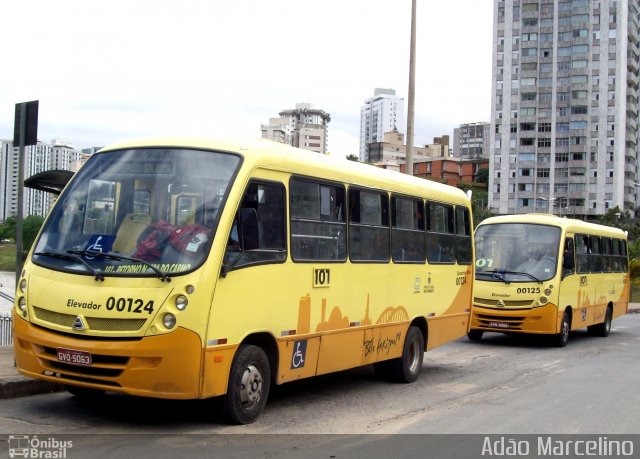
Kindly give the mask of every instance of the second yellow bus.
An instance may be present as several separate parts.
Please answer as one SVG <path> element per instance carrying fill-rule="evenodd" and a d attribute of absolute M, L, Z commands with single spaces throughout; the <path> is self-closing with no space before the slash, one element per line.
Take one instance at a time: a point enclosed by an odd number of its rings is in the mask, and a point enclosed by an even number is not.
<path fill-rule="evenodd" d="M 605 337 L 609 334 L 612 320 L 627 312 L 630 292 L 626 234 L 619 229 L 551 215 L 528 214 L 493 217 L 480 222 L 476 230 L 476 269 L 472 315 L 468 337 L 473 340 L 479 340 L 485 332 L 549 334 L 558 347 L 566 346 L 571 331 L 586 327 L 591 334 Z"/>

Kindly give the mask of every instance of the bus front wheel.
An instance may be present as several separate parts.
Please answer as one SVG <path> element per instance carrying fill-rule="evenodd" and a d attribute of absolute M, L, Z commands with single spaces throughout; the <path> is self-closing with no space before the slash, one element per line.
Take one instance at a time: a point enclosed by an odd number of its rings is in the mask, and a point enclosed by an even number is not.
<path fill-rule="evenodd" d="M 81 398 L 93 398 L 102 396 L 105 394 L 105 390 L 89 388 L 80 386 L 65 385 L 65 389 L 71 394 L 76 397 Z"/>
<path fill-rule="evenodd" d="M 563 315 L 560 333 L 554 335 L 554 345 L 557 347 L 565 347 L 568 341 L 570 332 L 570 318 L 568 312 L 565 311 Z"/>
<path fill-rule="evenodd" d="M 402 356 L 398 358 L 380 362 L 374 363 L 374 370 L 379 377 L 396 382 L 407 383 L 414 382 L 419 376 L 422 366 L 424 354 L 424 338 L 419 328 L 412 326 L 408 329 L 404 344 Z"/>
<path fill-rule="evenodd" d="M 595 336 L 606 337 L 610 334 L 612 318 L 612 307 L 607 307 L 604 320 L 602 323 L 590 326 L 587 327 L 589 334 Z"/>
<path fill-rule="evenodd" d="M 265 406 L 270 387 L 271 375 L 269 361 L 265 352 L 259 347 L 251 345 L 241 345 L 238 350 L 231 366 L 227 391 L 222 400 L 225 413 L 230 421 L 237 424 L 248 424 L 256 420 Z"/>
<path fill-rule="evenodd" d="M 471 329 L 467 334 L 468 339 L 472 341 L 481 341 L 483 334 L 483 330 L 475 329 Z"/>

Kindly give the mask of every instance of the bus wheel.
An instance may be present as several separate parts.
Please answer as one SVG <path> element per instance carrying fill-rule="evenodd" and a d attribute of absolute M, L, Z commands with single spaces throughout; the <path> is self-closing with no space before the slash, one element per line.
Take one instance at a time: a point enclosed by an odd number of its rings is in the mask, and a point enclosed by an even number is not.
<path fill-rule="evenodd" d="M 569 315 L 565 310 L 563 316 L 560 333 L 554 335 L 554 345 L 557 347 L 565 347 L 567 343 L 569 338 L 570 328 L 570 322 Z"/>
<path fill-rule="evenodd" d="M 587 327 L 589 334 L 594 336 L 607 337 L 609 334 L 611 329 L 612 315 L 612 307 L 607 307 L 604 320 L 602 323 L 594 325 Z"/>
<path fill-rule="evenodd" d="M 418 377 L 422 367 L 424 352 L 424 339 L 421 331 L 416 326 L 410 326 L 404 343 L 402 357 L 380 362 L 374 363 L 374 370 L 379 377 L 395 382 L 408 383 L 415 381 Z"/>
<path fill-rule="evenodd" d="M 234 358 L 230 371 L 227 392 L 222 399 L 224 411 L 230 421 L 237 424 L 247 424 L 255 421 L 265 406 L 270 387 L 271 375 L 268 357 L 261 348 L 251 345 L 241 345 Z"/>
<path fill-rule="evenodd" d="M 467 335 L 468 339 L 472 341 L 480 341 L 482 338 L 483 334 L 483 330 L 473 329 L 467 333 Z"/>
<path fill-rule="evenodd" d="M 65 389 L 71 394 L 79 398 L 90 398 L 99 397 L 105 394 L 104 390 L 90 388 L 70 385 L 65 385 Z"/>

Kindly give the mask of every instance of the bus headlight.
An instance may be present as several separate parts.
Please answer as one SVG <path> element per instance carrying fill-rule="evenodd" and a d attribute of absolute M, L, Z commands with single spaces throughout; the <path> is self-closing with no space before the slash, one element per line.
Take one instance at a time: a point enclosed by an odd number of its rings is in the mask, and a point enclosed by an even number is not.
<path fill-rule="evenodd" d="M 550 296 L 552 293 L 551 289 L 549 288 L 545 290 L 544 293 L 546 296 Z"/>
<path fill-rule="evenodd" d="M 539 302 L 542 306 L 543 305 L 547 304 L 548 300 L 546 296 L 545 298 L 544 296 L 539 298 Z"/>
<path fill-rule="evenodd" d="M 26 298 L 24 297 L 20 297 L 18 301 L 18 308 L 24 317 L 26 317 L 27 313 L 27 305 Z"/>
<path fill-rule="evenodd" d="M 180 311 L 184 311 L 186 308 L 188 304 L 188 299 L 186 296 L 182 295 L 178 295 L 175 300 L 175 304 L 176 308 Z"/>
<path fill-rule="evenodd" d="M 167 329 L 171 329 L 175 327 L 176 323 L 176 316 L 171 313 L 165 313 L 163 317 L 163 324 Z"/>
<path fill-rule="evenodd" d="M 20 281 L 19 288 L 21 292 L 21 293 L 25 293 L 25 292 L 27 288 L 27 283 L 26 279 L 23 279 Z"/>

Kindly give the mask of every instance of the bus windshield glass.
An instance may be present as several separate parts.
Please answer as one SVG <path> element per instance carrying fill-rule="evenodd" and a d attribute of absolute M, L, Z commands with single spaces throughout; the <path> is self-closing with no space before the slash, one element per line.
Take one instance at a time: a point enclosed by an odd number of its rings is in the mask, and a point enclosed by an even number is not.
<path fill-rule="evenodd" d="M 63 271 L 95 275 L 99 279 L 109 276 L 159 276 L 163 279 L 172 274 L 188 272 L 198 267 L 206 257 L 215 234 L 220 211 L 240 162 L 240 157 L 230 154 L 203 150 L 168 148 L 143 148 L 95 153 L 86 163 L 67 186 L 46 222 L 33 253 L 33 260 L 36 264 Z"/>
<path fill-rule="evenodd" d="M 484 224 L 478 227 L 475 234 L 476 272 L 476 280 L 503 282 L 539 282 L 549 280 L 555 276 L 558 263 L 559 244 L 561 232 L 560 228 L 546 225 L 521 223 Z"/>

